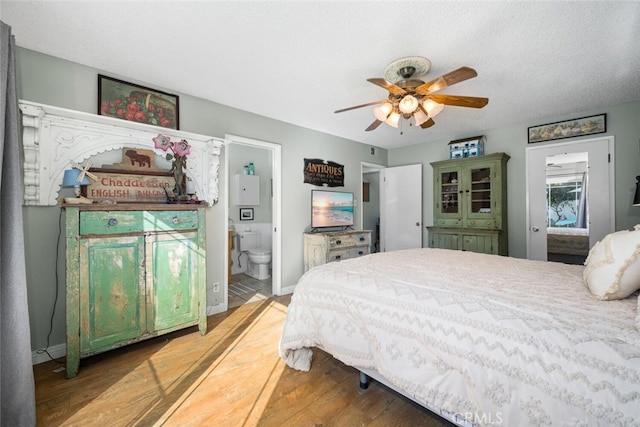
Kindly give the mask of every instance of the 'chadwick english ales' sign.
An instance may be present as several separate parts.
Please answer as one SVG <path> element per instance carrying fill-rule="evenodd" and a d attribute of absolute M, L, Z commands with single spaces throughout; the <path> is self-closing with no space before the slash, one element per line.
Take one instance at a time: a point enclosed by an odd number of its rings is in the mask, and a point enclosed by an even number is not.
<path fill-rule="evenodd" d="M 318 159 L 308 159 L 304 158 L 304 183 L 308 183 L 319 186 L 336 187 L 344 186 L 344 166 L 335 162 Z"/>

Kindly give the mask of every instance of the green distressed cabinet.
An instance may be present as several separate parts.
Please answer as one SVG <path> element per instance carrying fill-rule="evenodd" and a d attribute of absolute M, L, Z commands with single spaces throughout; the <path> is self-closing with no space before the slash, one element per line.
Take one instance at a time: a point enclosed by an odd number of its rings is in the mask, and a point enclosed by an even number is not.
<path fill-rule="evenodd" d="M 206 334 L 206 297 L 205 228 L 204 209 L 190 205 L 173 205 L 115 206 L 103 207 L 90 205 L 86 206 L 65 206 L 66 230 L 66 267 L 67 379 L 76 376 L 81 358 L 180 329 L 197 325 L 201 334 Z"/>
<path fill-rule="evenodd" d="M 434 194 L 434 225 L 429 228 L 429 246 L 436 248 L 455 249 L 494 254 L 508 255 L 507 222 L 507 163 L 510 157 L 503 152 L 473 157 L 440 161 L 431 163 L 433 168 Z"/>

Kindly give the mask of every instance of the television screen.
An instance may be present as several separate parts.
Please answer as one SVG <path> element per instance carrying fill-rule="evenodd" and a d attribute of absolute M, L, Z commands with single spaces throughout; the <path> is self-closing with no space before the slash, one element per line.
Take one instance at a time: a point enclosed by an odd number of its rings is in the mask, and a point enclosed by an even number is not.
<path fill-rule="evenodd" d="M 327 191 L 321 190 L 312 190 L 312 211 L 311 228 L 332 227 L 345 227 L 354 225 L 354 194 L 350 192 Z"/>

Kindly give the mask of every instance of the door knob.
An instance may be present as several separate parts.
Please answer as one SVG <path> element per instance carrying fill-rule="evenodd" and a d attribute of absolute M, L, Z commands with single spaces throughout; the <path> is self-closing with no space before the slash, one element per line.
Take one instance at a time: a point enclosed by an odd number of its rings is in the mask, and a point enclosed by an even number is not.
<path fill-rule="evenodd" d="M 416 222 L 416 226 L 418 226 L 419 228 L 420 224 L 419 222 L 418 222 Z"/>
<path fill-rule="evenodd" d="M 534 226 L 533 228 L 532 226 L 532 231 L 534 232 L 538 232 L 539 230 L 539 228 Z"/>

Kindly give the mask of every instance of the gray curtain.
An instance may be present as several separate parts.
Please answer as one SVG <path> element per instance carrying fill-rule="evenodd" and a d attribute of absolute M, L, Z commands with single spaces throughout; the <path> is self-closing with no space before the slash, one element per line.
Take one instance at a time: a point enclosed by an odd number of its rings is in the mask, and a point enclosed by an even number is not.
<path fill-rule="evenodd" d="M 578 201 L 577 212 L 576 228 L 587 228 L 587 193 L 588 177 L 586 172 L 583 174 L 581 188 L 580 197 Z"/>
<path fill-rule="evenodd" d="M 18 134 L 18 108 L 15 65 L 15 42 L 11 32 L 11 27 L 0 21 L 0 196 L 0 426 L 36 426 L 35 405 L 35 390 L 31 354 L 30 330 L 28 309 L 22 209 L 23 194 L 20 149 Z"/>

